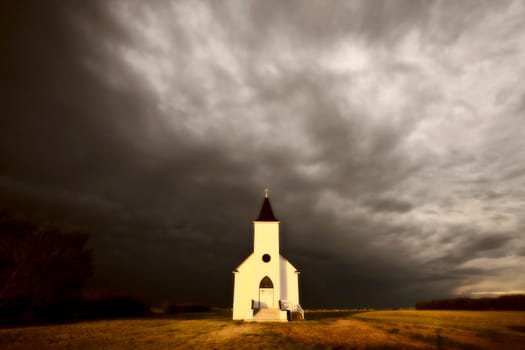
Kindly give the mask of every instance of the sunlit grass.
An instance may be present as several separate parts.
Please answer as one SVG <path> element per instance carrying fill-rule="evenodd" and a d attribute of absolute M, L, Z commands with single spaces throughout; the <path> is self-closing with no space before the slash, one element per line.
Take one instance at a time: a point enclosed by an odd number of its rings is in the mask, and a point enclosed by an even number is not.
<path fill-rule="evenodd" d="M 430 325 L 438 327 L 454 327 L 473 330 L 481 330 L 483 329 L 502 332 L 506 333 L 513 332 L 511 328 L 525 325 L 525 312 L 519 311 L 438 311 L 416 310 L 403 310 L 399 311 L 376 311 L 356 314 L 355 317 L 364 319 L 387 322 L 391 322 L 409 324 L 419 324 Z"/>
<path fill-rule="evenodd" d="M 517 311 L 437 311 L 403 310 L 401 311 L 377 311 L 357 314 L 353 317 L 375 323 L 378 327 L 386 328 L 395 327 L 413 338 L 436 344 L 448 344 L 448 347 L 457 347 L 466 349 L 491 348 L 521 349 L 525 343 L 525 312 Z"/>

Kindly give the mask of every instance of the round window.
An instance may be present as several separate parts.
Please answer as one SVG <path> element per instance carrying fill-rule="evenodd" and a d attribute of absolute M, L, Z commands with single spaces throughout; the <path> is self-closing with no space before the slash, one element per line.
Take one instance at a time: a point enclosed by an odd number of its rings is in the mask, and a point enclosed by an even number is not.
<path fill-rule="evenodd" d="M 263 262 L 267 263 L 268 262 L 272 259 L 271 258 L 269 254 L 264 254 L 262 257 Z"/>

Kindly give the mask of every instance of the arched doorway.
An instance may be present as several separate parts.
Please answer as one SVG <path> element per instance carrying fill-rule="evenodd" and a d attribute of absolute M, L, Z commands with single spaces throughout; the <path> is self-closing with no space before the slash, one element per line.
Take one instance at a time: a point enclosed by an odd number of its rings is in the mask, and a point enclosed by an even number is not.
<path fill-rule="evenodd" d="M 262 308 L 273 308 L 274 306 L 274 292 L 273 283 L 269 277 L 265 276 L 261 281 L 259 285 L 259 307 Z"/>

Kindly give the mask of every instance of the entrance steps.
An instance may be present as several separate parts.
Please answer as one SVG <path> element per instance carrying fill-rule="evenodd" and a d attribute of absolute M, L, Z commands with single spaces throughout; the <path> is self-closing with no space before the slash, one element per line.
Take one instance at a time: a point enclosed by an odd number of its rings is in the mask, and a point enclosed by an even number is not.
<path fill-rule="evenodd" d="M 260 308 L 262 309 L 255 310 L 253 321 L 258 322 L 287 322 L 287 318 L 286 311 L 281 311 L 280 309 L 276 308 Z"/>

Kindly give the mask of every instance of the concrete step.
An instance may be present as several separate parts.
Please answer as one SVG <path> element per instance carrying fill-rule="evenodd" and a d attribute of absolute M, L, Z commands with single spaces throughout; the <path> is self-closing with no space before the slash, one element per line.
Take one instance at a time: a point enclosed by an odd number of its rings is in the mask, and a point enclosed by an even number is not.
<path fill-rule="evenodd" d="M 281 310 L 276 308 L 262 308 L 257 311 L 254 316 L 253 320 L 256 321 L 262 322 L 263 321 L 286 321 L 286 317 L 285 320 L 281 319 Z"/>

